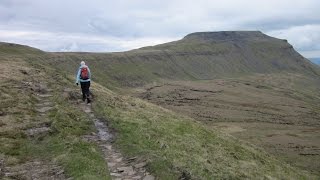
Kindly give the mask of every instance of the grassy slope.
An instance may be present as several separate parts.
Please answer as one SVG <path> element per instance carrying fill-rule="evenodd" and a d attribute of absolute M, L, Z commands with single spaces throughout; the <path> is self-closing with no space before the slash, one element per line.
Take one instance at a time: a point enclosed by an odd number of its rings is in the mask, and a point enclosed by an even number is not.
<path fill-rule="evenodd" d="M 71 82 L 55 72 L 47 66 L 40 65 L 40 59 L 37 57 L 45 54 L 22 46 L 8 48 L 0 45 L 1 76 L 0 80 L 1 85 L 0 89 L 1 93 L 0 105 L 1 109 L 0 124 L 0 158 L 3 160 L 6 167 L 17 167 L 28 162 L 36 160 L 43 162 L 54 162 L 63 167 L 67 176 L 79 179 L 109 179 L 109 176 L 106 165 L 98 147 L 94 144 L 85 142 L 80 136 L 94 131 L 94 127 L 92 122 L 88 121 L 88 117 L 74 104 L 61 95 L 64 88 L 70 86 Z M 53 96 L 49 100 L 54 103 L 54 107 L 47 116 L 39 118 L 35 109 L 38 102 L 35 91 L 37 84 L 42 82 L 46 82 L 50 88 L 54 89 Z M 41 124 L 49 124 L 52 131 L 48 134 L 42 135 L 31 138 L 26 136 L 26 130 L 35 127 L 41 126 Z M 56 77 L 60 81 L 56 81 L 52 77 Z"/>
<path fill-rule="evenodd" d="M 218 125 L 218 129 L 230 133 L 236 137 L 255 144 L 263 148 L 279 158 L 284 159 L 290 164 L 311 172 L 319 174 L 319 156 L 316 155 L 304 156 L 300 154 L 318 154 L 319 141 L 320 109 L 319 103 L 320 101 L 319 82 L 305 76 L 298 74 L 273 74 L 259 74 L 252 76 L 204 81 L 181 81 L 154 85 L 150 87 L 144 93 L 138 88 L 139 97 L 181 114 L 187 115 L 204 124 L 209 127 Z M 299 146 L 305 148 L 289 148 Z M 314 128 L 314 131 L 307 131 Z M 286 132 L 291 136 L 287 137 Z"/>
<path fill-rule="evenodd" d="M 240 141 L 232 137 L 206 127 L 190 118 L 176 114 L 171 111 L 135 98 L 118 95 L 107 90 L 96 83 L 93 90 L 98 100 L 94 104 L 94 111 L 105 119 L 109 120 L 110 125 L 117 133 L 116 145 L 128 156 L 138 156 L 142 157 L 148 161 L 148 167 L 150 171 L 162 179 L 175 179 L 185 176 L 194 179 L 198 179 L 225 178 L 229 179 L 236 178 L 247 178 L 251 179 L 260 178 L 309 179 L 308 175 L 283 163 L 268 155 L 264 152 L 250 145 Z"/>
<path fill-rule="evenodd" d="M 299 170 L 292 168 L 268 155 L 264 152 L 252 146 L 228 136 L 207 128 L 191 119 L 174 113 L 170 111 L 134 98 L 118 95 L 106 89 L 105 87 L 98 84 L 93 84 L 93 90 L 97 98 L 94 108 L 96 113 L 102 117 L 109 120 L 112 126 L 118 134 L 116 143 L 121 150 L 128 156 L 141 156 L 149 161 L 148 166 L 151 172 L 164 179 L 176 179 L 177 177 L 184 176 L 199 179 L 208 179 L 213 177 L 222 178 L 269 178 L 273 177 L 293 179 L 313 178 Z M 82 171 L 77 171 L 75 158 L 82 158 L 86 161 L 94 160 L 96 163 L 101 164 L 101 157 L 97 154 L 96 158 L 92 158 L 91 154 L 100 151 L 95 150 L 91 151 L 95 146 L 81 141 L 78 136 L 89 131 L 91 125 L 81 121 L 76 121 L 76 117 L 82 113 L 76 111 L 71 104 L 67 105 L 65 99 L 61 99 L 61 93 L 55 95 L 57 104 L 61 106 L 60 110 L 52 111 L 51 119 L 57 123 L 52 123 L 58 130 L 52 137 L 48 137 L 48 144 L 66 148 L 46 148 L 47 143 L 34 143 L 40 145 L 40 153 L 32 153 L 35 155 L 47 154 L 45 152 L 52 149 L 58 153 L 51 153 L 60 163 L 66 167 L 69 174 L 77 177 L 104 176 L 96 172 L 103 172 L 104 166 L 92 167 L 89 162 L 81 164 L 87 167 Z M 64 67 L 70 75 L 72 65 L 76 66 L 81 55 L 77 54 L 75 59 L 69 59 L 70 61 L 62 63 L 61 58 L 72 58 L 73 56 L 55 54 L 60 57 L 51 62 L 52 67 L 60 67 L 68 65 L 70 67 Z M 37 62 L 46 60 L 48 58 L 53 58 L 52 54 L 42 54 L 38 59 L 32 58 L 30 62 Z M 67 80 L 63 83 L 58 85 L 56 92 L 62 92 L 62 86 L 67 86 L 72 83 L 72 80 Z M 64 125 L 65 120 L 67 124 L 70 120 L 71 129 L 78 129 L 79 131 L 70 131 L 69 127 Z M 105 55 L 85 55 L 88 59 L 95 58 Z M 99 64 L 93 64 L 92 68 L 104 68 Z M 118 66 L 105 64 L 111 69 Z M 51 75 L 45 77 L 46 81 L 51 79 Z M 56 71 L 62 79 L 66 74 L 61 77 L 60 71 Z M 55 141 L 54 137 L 58 138 L 59 142 Z M 91 148 L 77 148 L 79 147 L 93 147 Z M 124 82 L 121 78 L 118 82 Z M 55 63 L 60 61 L 60 65 Z M 104 71 L 97 72 L 103 74 Z M 21 137 L 22 141 L 26 139 Z M 24 157 L 33 157 L 29 155 Z M 132 67 L 127 64 L 128 68 Z M 142 69 L 146 69 L 143 65 Z M 120 59 L 115 58 L 115 61 Z"/>

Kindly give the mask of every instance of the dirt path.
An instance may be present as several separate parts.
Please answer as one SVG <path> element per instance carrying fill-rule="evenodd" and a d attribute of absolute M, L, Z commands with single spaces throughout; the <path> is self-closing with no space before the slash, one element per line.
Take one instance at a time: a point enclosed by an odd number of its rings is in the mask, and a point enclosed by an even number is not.
<path fill-rule="evenodd" d="M 91 105 L 89 104 L 81 103 L 80 105 L 84 112 L 86 112 L 93 121 L 98 132 L 91 135 L 84 136 L 84 138 L 89 141 L 93 141 L 97 143 L 103 152 L 104 154 L 105 160 L 108 166 L 112 179 L 119 180 L 153 180 L 156 178 L 147 172 L 145 168 L 146 164 L 145 162 L 136 162 L 136 158 L 127 159 L 118 151 L 113 147 L 112 142 L 113 136 L 108 129 L 108 127 L 99 119 L 94 115 L 91 109 Z"/>
<path fill-rule="evenodd" d="M 97 143 L 102 151 L 106 162 L 108 166 L 111 177 L 116 180 L 153 180 L 156 179 L 145 170 L 146 162 L 140 161 L 136 158 L 127 159 L 118 151 L 113 147 L 112 142 L 113 137 L 104 122 L 97 118 L 95 116 L 91 109 L 91 106 L 84 103 L 79 104 L 83 111 L 89 115 L 90 119 L 94 122 L 97 132 L 84 136 L 85 140 Z M 22 179 L 31 180 L 40 179 L 53 180 L 57 179 L 61 180 L 73 178 L 66 177 L 63 168 L 52 162 L 44 161 L 40 159 L 33 159 L 25 162 L 9 166 L 0 161 L 0 179 Z M 32 126 L 24 130 L 24 132 L 30 140 L 36 140 L 37 138 L 46 136 L 51 131 L 49 115 L 50 110 L 54 109 L 55 103 L 49 99 L 52 97 L 52 90 L 48 88 L 46 84 L 39 84 L 36 90 L 36 97 L 38 101 L 35 105 L 35 110 L 37 114 L 32 123 Z"/>
<path fill-rule="evenodd" d="M 40 159 L 33 159 L 23 163 L 9 166 L 4 164 L 2 166 L 3 177 L 0 176 L 0 179 L 19 179 L 34 180 L 38 179 L 55 180 L 57 179 L 62 180 L 67 179 L 64 174 L 63 168 L 59 166 L 52 162 L 44 161 Z M 35 106 L 35 108 L 37 115 L 32 123 L 32 128 L 25 129 L 25 133 L 29 139 L 33 140 L 45 135 L 49 133 L 51 130 L 49 126 L 48 112 L 54 108 L 54 103 L 50 101 L 50 97 L 52 96 L 51 92 L 52 90 L 47 88 L 47 84 L 43 84 L 39 83 L 41 84 L 36 85 L 36 97 L 38 102 Z"/>

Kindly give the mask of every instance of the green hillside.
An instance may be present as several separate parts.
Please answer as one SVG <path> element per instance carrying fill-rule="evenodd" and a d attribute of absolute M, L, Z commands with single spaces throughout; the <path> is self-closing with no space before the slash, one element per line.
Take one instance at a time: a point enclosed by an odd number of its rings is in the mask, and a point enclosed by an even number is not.
<path fill-rule="evenodd" d="M 235 77 L 255 73 L 269 73 L 290 72 L 307 74 L 318 77 L 320 73 L 319 67 L 314 66 L 311 62 L 300 55 L 293 48 L 287 41 L 270 37 L 260 32 L 237 31 L 239 32 L 232 32 L 198 33 L 191 34 L 178 41 L 150 47 L 119 53 L 51 53 L 49 59 L 51 64 L 68 71 L 70 73 L 74 73 L 74 68 L 81 60 L 85 60 L 95 71 L 95 80 L 100 83 L 109 87 L 117 86 L 128 87 L 138 87 L 155 81 L 166 80 L 200 80 L 213 79 L 221 77 Z"/>
<path fill-rule="evenodd" d="M 97 133 L 95 129 L 92 117 L 81 110 L 79 89 L 74 84 L 74 74 L 81 60 L 86 61 L 93 73 L 92 92 L 94 96 L 92 107 L 94 115 L 106 123 L 116 137 L 113 144 L 124 156 L 127 161 L 145 162 L 147 171 L 159 179 L 317 179 L 317 172 L 308 171 L 273 155 L 249 141 L 244 141 L 205 122 L 200 122 L 197 116 L 193 116 L 169 105 L 176 102 L 184 104 L 197 100 L 198 113 L 207 102 L 199 100 L 198 93 L 213 93 L 212 97 L 205 94 L 205 99 L 215 97 L 216 91 L 224 93 L 215 99 L 220 103 L 212 106 L 220 108 L 216 118 L 221 122 L 225 121 L 229 109 L 244 106 L 235 114 L 240 122 L 245 122 L 246 116 L 240 113 L 254 111 L 257 105 L 250 102 L 263 102 L 264 106 L 257 111 L 274 117 L 269 111 L 279 111 L 278 117 L 284 117 L 283 112 L 290 114 L 289 108 L 278 110 L 278 106 L 283 107 L 282 100 L 297 105 L 299 113 L 304 111 L 308 118 L 319 118 L 316 111 L 309 111 L 318 109 L 315 92 L 319 78 L 319 68 L 301 56 L 285 41 L 269 37 L 259 32 L 219 32 L 217 33 L 197 33 L 189 35 L 180 41 L 119 53 L 49 53 L 24 46 L 1 43 L 0 50 L 1 77 L 0 143 L 0 168 L 6 170 L 0 173 L 0 178 L 11 178 L 22 179 L 27 177 L 26 172 L 35 170 L 40 179 L 50 174 L 56 178 L 66 179 L 70 177 L 77 179 L 110 179 L 105 155 L 98 142 L 88 142 L 84 137 Z M 138 98 L 130 93 L 154 82 L 162 83 L 164 90 Z M 311 86 L 303 90 L 297 87 L 299 83 L 310 79 Z M 50 129 L 34 136 L 29 134 L 36 128 Z M 267 104 L 269 97 L 279 100 L 274 105 Z M 210 87 L 204 87 L 202 83 L 212 85 L 208 80 L 213 80 L 216 89 Z M 271 74 L 261 79 L 258 74 Z M 293 80 L 286 78 L 291 74 L 295 74 Z M 318 126 L 317 119 L 313 122 L 312 126 Z M 155 90 L 157 86 L 152 86 L 148 91 Z M 311 136 L 316 141 L 318 134 Z M 165 103 L 157 101 L 153 99 L 162 99 Z M 220 90 L 221 81 L 225 88 Z M 263 87 L 262 80 L 268 82 Z M 188 109 L 191 114 L 196 110 Z M 268 95 L 263 99 L 259 95 Z M 38 164 L 44 164 L 42 170 Z M 296 85 L 295 79 L 300 79 Z M 300 102 L 305 102 L 301 108 Z M 264 117 L 260 120 L 267 122 Z M 288 80 L 291 84 L 286 86 Z"/>

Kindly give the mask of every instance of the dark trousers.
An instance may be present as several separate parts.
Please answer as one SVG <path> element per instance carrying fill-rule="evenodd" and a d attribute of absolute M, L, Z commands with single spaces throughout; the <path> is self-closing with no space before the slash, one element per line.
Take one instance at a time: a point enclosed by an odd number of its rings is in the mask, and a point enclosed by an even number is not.
<path fill-rule="evenodd" d="M 82 90 L 83 100 L 87 98 L 89 99 L 90 91 L 89 92 L 90 85 L 90 81 L 86 82 L 80 82 L 81 88 Z"/>

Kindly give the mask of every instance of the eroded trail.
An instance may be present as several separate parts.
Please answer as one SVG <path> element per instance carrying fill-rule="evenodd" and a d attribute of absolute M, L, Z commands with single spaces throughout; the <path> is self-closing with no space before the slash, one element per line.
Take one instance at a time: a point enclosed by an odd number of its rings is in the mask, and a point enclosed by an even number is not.
<path fill-rule="evenodd" d="M 131 180 L 154 180 L 155 178 L 147 172 L 145 167 L 147 163 L 143 162 L 137 162 L 135 157 L 131 158 L 125 158 L 119 151 L 115 149 L 112 143 L 113 137 L 108 128 L 103 121 L 96 117 L 92 111 L 90 104 L 81 103 L 80 105 L 84 112 L 86 112 L 94 123 L 98 133 L 92 133 L 94 134 L 84 136 L 85 140 L 96 142 L 101 149 L 104 155 L 105 160 L 108 166 L 112 179 L 119 180 L 126 180 L 124 179 Z"/>
<path fill-rule="evenodd" d="M 67 179 L 64 173 L 64 169 L 60 166 L 53 162 L 47 160 L 39 159 L 32 159 L 22 163 L 18 163 L 14 165 L 1 165 L 2 163 L 0 161 L 0 179 L 22 179 L 31 180 L 42 179 L 53 180 L 58 179 L 60 180 Z M 34 141 L 38 139 L 47 135 L 51 130 L 48 115 L 49 111 L 54 108 L 54 103 L 50 99 L 53 95 L 51 94 L 52 90 L 47 88 L 47 85 L 43 83 L 39 83 L 34 86 L 36 98 L 38 102 L 35 106 L 35 108 L 37 115 L 32 121 L 20 126 L 20 129 L 23 129 L 29 140 Z"/>

